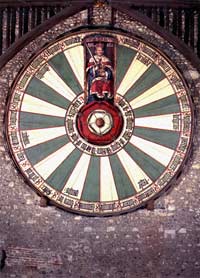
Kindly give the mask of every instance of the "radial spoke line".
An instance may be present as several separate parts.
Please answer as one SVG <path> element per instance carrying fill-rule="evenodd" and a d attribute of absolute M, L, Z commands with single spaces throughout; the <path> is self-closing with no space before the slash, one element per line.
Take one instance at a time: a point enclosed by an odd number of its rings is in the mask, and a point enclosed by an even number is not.
<path fill-rule="evenodd" d="M 134 129 L 134 133 L 132 133 L 136 136 L 152 142 L 159 144 L 172 149 L 175 150 L 177 146 L 179 140 L 180 134 L 177 132 L 166 130 L 142 127 L 135 127 Z"/>
<path fill-rule="evenodd" d="M 136 192 L 137 192 L 141 191 L 140 184 L 141 182 L 145 180 L 147 183 L 147 185 L 149 185 L 153 182 L 134 160 L 128 153 L 128 152 L 123 149 L 117 153 L 117 154 L 130 180 Z"/>
<path fill-rule="evenodd" d="M 48 156 L 44 159 L 36 164 L 34 167 L 39 174 L 45 179 L 49 177 L 54 170 L 67 158 L 74 149 L 75 148 L 73 144 L 70 142 L 59 149 L 55 152 Z"/>
<path fill-rule="evenodd" d="M 63 187 L 65 186 L 66 182 L 74 169 L 76 165 L 79 160 L 82 153 L 77 149 L 75 148 L 67 157 L 67 158 L 63 160 L 63 161 L 51 174 L 46 181 L 47 183 L 57 190 L 62 191 Z M 73 196 L 74 191 L 70 192 Z"/>
<path fill-rule="evenodd" d="M 150 103 L 146 105 L 140 107 L 134 110 L 135 117 L 141 117 L 154 116 L 167 114 L 178 113 L 180 112 L 180 107 L 175 94 L 172 94 L 172 95 Z"/>
<path fill-rule="evenodd" d="M 63 116 L 62 118 L 60 117 L 45 115 L 31 113 L 25 112 L 21 112 L 20 115 L 20 129 L 24 131 L 25 130 L 29 130 L 46 128 L 61 127 L 63 127 L 65 124 L 65 119 Z"/>
<path fill-rule="evenodd" d="M 116 88 L 118 88 L 124 76 L 133 60 L 137 53 L 136 50 L 134 50 L 131 48 L 120 45 L 119 44 L 116 48 L 116 54 L 117 58 L 116 65 Z"/>
<path fill-rule="evenodd" d="M 126 99 L 129 101 L 133 100 L 132 99 L 137 97 L 158 83 L 163 79 L 166 78 L 165 74 L 159 69 L 157 65 L 153 64 L 151 64 L 151 65 L 145 72 L 134 84 L 127 92 L 126 95 Z"/>
<path fill-rule="evenodd" d="M 78 192 L 79 193 L 75 196 L 80 199 L 82 194 L 83 189 L 87 173 L 91 157 L 90 155 L 83 153 L 70 176 L 65 185 L 62 191 L 62 192 L 66 192 L 67 187 L 68 188 Z"/>
<path fill-rule="evenodd" d="M 100 200 L 100 193 L 99 195 L 100 189 L 100 183 L 99 185 L 100 177 L 100 158 L 95 156 L 91 156 L 90 163 L 88 169 L 87 175 L 85 180 L 84 187 L 82 193 L 81 199 L 85 201 L 91 201 L 96 202 Z"/>
<path fill-rule="evenodd" d="M 135 126 L 138 127 L 154 128 L 168 130 L 174 130 L 173 117 L 174 114 L 165 114 L 163 115 L 151 116 L 147 117 L 135 118 Z M 179 129 L 178 127 L 178 129 L 177 132 Z"/>
<path fill-rule="evenodd" d="M 161 81 L 145 92 L 131 101 L 130 104 L 133 109 L 135 109 L 145 105 L 161 99 L 169 96 L 175 93 L 171 85 L 167 79 L 165 77 L 165 79 Z"/>
<path fill-rule="evenodd" d="M 65 135 L 61 135 L 63 136 L 60 136 L 50 140 L 25 149 L 25 152 L 27 157 L 33 165 L 38 163 L 38 162 L 42 160 L 62 147 L 68 143 L 69 141 L 68 137 Z"/>
<path fill-rule="evenodd" d="M 134 160 L 139 167 L 150 177 L 152 181 L 154 181 L 162 174 L 165 169 L 165 167 L 160 163 L 147 154 L 143 151 L 136 147 L 130 143 L 128 143 L 124 148 L 131 157 L 135 159 Z"/>
<path fill-rule="evenodd" d="M 55 105 L 65 109 L 68 107 L 69 103 L 69 101 L 64 97 L 60 94 L 54 90 L 38 78 L 37 77 L 33 77 L 29 83 L 26 89 L 26 93 L 40 99 L 48 102 Z"/>
<path fill-rule="evenodd" d="M 119 199 L 124 199 L 137 193 L 134 188 L 131 181 L 128 176 L 117 155 L 116 153 L 115 155 L 109 156 L 110 164 L 112 169 L 113 175 L 115 181 L 115 185 L 117 190 L 117 192 Z"/>
<path fill-rule="evenodd" d="M 127 71 L 117 91 L 119 94 L 123 95 L 127 94 L 126 93 L 133 85 L 144 73 L 150 66 L 151 64 L 148 66 L 147 66 L 138 60 L 136 55 L 132 62 Z"/>
<path fill-rule="evenodd" d="M 71 89 L 54 70 L 48 63 L 48 66 L 49 70 L 47 71 L 46 72 L 41 79 L 44 83 L 50 87 L 58 93 L 70 101 L 72 101 L 76 96 L 76 95 Z"/>
<path fill-rule="evenodd" d="M 64 53 L 62 52 L 60 52 L 60 53 L 51 58 L 48 62 L 58 75 L 72 91 L 76 94 L 78 94 L 82 92 L 83 90 L 78 81 L 75 74 L 74 74 L 73 70 L 70 65 Z"/>
<path fill-rule="evenodd" d="M 130 140 L 130 143 L 142 150 L 147 154 L 156 160 L 163 165 L 166 166 L 168 165 L 173 155 L 174 151 L 174 150 L 171 149 L 163 146 L 146 140 L 133 135 Z"/>
<path fill-rule="evenodd" d="M 101 157 L 100 160 L 100 201 L 109 201 L 118 200 L 118 196 L 112 171 L 109 159 L 108 157 Z"/>
<path fill-rule="evenodd" d="M 44 115 L 47 115 L 61 117 L 65 117 L 66 111 L 66 110 L 55 105 L 49 103 L 27 94 L 25 94 L 24 97 L 22 104 L 21 111 L 26 112 Z"/>
<path fill-rule="evenodd" d="M 66 50 L 64 53 L 71 67 L 79 82 L 83 90 L 84 86 L 84 50 L 83 46 L 80 45 L 80 46 L 73 47 Z"/>
<path fill-rule="evenodd" d="M 28 138 L 29 143 L 28 143 L 23 147 L 28 148 L 43 143 L 58 137 L 63 135 L 66 134 L 66 130 L 64 126 L 63 127 L 59 127 L 47 128 L 31 130 L 26 130 L 26 135 Z M 23 135 L 23 130 L 22 133 Z"/>

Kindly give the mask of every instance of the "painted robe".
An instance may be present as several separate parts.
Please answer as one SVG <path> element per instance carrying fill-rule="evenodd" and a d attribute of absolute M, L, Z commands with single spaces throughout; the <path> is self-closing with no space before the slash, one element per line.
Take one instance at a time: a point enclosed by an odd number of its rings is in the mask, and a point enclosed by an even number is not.
<path fill-rule="evenodd" d="M 88 79 L 88 90 L 89 100 L 92 100 L 96 98 L 93 96 L 97 96 L 98 99 L 102 99 L 106 96 L 109 100 L 113 98 L 113 71 L 110 60 L 105 56 L 103 55 L 100 56 L 96 55 L 95 54 L 94 59 L 90 58 L 87 69 L 86 68 Z"/>

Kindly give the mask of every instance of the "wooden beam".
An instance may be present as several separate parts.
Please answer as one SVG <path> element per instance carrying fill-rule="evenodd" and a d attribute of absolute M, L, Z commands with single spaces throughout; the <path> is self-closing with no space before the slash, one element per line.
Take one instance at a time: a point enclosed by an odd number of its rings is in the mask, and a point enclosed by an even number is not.
<path fill-rule="evenodd" d="M 11 44 L 14 43 L 15 39 L 16 22 L 16 9 L 12 8 L 11 15 Z"/>
<path fill-rule="evenodd" d="M 10 25 L 11 13 L 11 9 L 9 8 L 7 8 L 6 17 L 6 47 L 7 49 L 10 45 Z"/>
<path fill-rule="evenodd" d="M 169 0 L 138 0 L 123 0 L 123 4 L 138 7 L 159 7 L 188 8 L 200 8 L 200 0 Z M 81 5 L 84 1 L 85 5 L 89 3 L 92 4 L 96 1 L 94 0 L 70 0 L 66 1 L 58 0 L 55 1 L 51 0 L 17 0 L 18 1 L 10 0 L 0 0 L 0 7 L 6 7 L 10 6 L 14 7 L 18 6 L 70 6 L 75 4 L 79 4 Z M 121 0 L 107 0 L 108 3 L 113 4 L 120 4 L 121 6 Z"/>
<path fill-rule="evenodd" d="M 196 8 L 200 7 L 200 0 L 173 0 L 151 0 L 133 0 L 128 1 L 124 0 L 122 4 L 136 6 L 136 7 L 140 6 L 149 7 L 165 7 L 182 8 L 180 7 L 185 8 L 196 7 Z M 109 1 L 114 4 L 118 3 L 122 3 L 120 2 L 122 1 L 118 0 L 111 1 L 113 0 Z"/>
<path fill-rule="evenodd" d="M 4 10 L 0 9 L 0 55 L 2 55 L 3 43 L 3 11 Z"/>
<path fill-rule="evenodd" d="M 83 3 L 87 5 L 88 4 L 93 4 L 94 2 L 94 0 L 88 0 L 84 1 L 78 0 L 71 0 L 65 1 L 59 0 L 55 1 L 49 0 L 41 0 L 43 1 L 37 0 L 33 0 L 35 1 L 29 0 L 20 0 L 16 1 L 10 0 L 5 1 L 0 0 L 0 7 L 30 7 L 34 6 L 39 7 L 49 6 L 47 7 L 54 6 L 60 6 L 64 7 L 68 6 L 79 5 L 81 6 Z"/>
<path fill-rule="evenodd" d="M 197 34 L 198 32 L 197 46 L 197 55 L 200 56 L 200 10 L 198 13 L 198 31 Z"/>

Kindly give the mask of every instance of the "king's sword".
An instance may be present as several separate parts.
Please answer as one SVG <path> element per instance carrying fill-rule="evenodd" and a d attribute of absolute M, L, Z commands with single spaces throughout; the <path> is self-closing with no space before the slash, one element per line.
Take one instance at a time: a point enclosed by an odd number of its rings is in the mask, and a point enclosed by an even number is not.
<path fill-rule="evenodd" d="M 95 63 L 95 65 L 99 65 L 98 64 L 90 49 L 87 44 L 88 43 L 85 44 L 88 51 L 91 57 L 91 59 L 92 57 Z"/>

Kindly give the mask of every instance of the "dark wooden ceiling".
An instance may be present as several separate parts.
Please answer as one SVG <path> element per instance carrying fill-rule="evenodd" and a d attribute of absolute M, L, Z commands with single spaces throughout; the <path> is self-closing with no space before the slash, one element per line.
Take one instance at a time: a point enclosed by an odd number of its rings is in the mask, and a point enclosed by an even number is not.
<path fill-rule="evenodd" d="M 200 0 L 151 0 L 153 1 L 147 0 L 123 0 L 123 4 L 124 4 L 137 7 L 173 7 L 179 8 L 177 7 L 186 8 L 200 8 Z M 0 6 L 2 7 L 31 6 L 61 6 L 78 5 L 82 5 L 83 3 L 88 4 L 92 4 L 97 1 L 93 0 L 73 0 L 63 1 L 55 0 L 57 1 L 49 0 L 19 0 L 15 1 L 11 0 L 4 1 L 6 0 L 0 0 Z M 107 3 L 114 4 L 122 4 L 122 0 L 107 0 Z"/>

